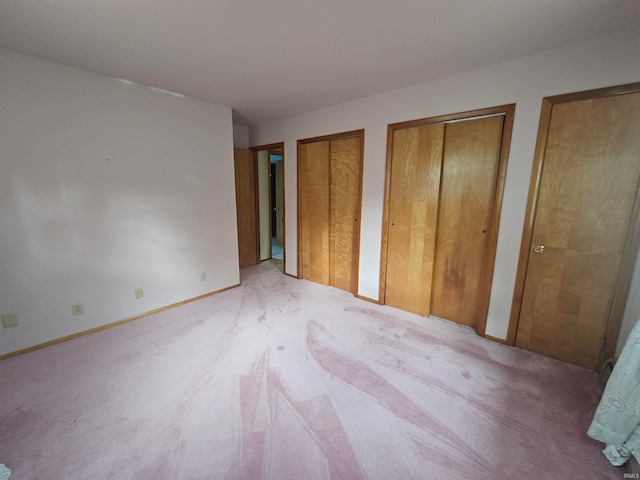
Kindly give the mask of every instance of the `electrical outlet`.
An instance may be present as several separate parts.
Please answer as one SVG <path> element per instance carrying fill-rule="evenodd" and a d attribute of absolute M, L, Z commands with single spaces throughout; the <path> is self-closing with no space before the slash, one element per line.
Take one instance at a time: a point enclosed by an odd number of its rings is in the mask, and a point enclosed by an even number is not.
<path fill-rule="evenodd" d="M 200 279 L 202 282 L 206 281 L 207 277 L 207 276 L 206 272 L 202 272 L 200 275 Z"/>
<path fill-rule="evenodd" d="M 10 328 L 15 327 L 19 325 L 19 321 L 18 314 L 14 312 L 15 313 L 11 313 L 7 314 L 1 316 L 2 322 L 4 328 Z"/>
<path fill-rule="evenodd" d="M 75 303 L 77 304 L 72 304 L 71 309 L 72 307 L 72 314 L 75 316 L 80 315 L 84 313 L 83 304 L 81 303 Z"/>
<path fill-rule="evenodd" d="M 140 299 L 144 297 L 143 289 L 141 288 L 137 288 L 133 291 L 135 292 L 135 297 L 136 299 Z"/>

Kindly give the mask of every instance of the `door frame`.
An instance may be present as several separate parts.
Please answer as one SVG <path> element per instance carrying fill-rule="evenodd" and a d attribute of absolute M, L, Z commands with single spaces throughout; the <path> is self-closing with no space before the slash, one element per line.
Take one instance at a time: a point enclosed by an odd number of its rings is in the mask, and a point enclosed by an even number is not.
<path fill-rule="evenodd" d="M 500 219 L 511 139 L 516 105 L 511 103 L 504 105 L 408 121 L 389 124 L 387 134 L 387 150 L 385 174 L 380 270 L 379 293 L 379 304 L 385 304 L 386 290 L 387 255 L 388 246 L 391 173 L 394 131 L 403 129 L 457 121 L 462 121 L 491 116 L 504 115 L 504 121 L 503 130 L 492 210 L 492 220 L 489 235 L 487 265 L 482 293 L 481 314 L 477 328 L 478 335 L 485 336 L 486 323 L 492 284 Z"/>
<path fill-rule="evenodd" d="M 532 170 L 516 277 L 506 343 L 510 345 L 515 345 L 532 242 L 533 230 L 536 214 L 545 156 L 553 106 L 560 104 L 640 92 L 640 82 L 629 84 L 546 97 L 542 101 L 542 106 Z M 603 347 L 600 356 L 599 365 L 614 353 L 631 283 L 636 258 L 640 244 L 640 188 L 638 188 L 632 209 L 631 217 L 607 322 Z"/>
<path fill-rule="evenodd" d="M 302 145 L 316 142 L 337 140 L 356 137 L 360 137 L 360 159 L 358 195 L 358 219 L 362 219 L 362 198 L 363 178 L 365 129 L 360 129 L 343 132 L 297 140 L 297 161 L 296 165 L 297 177 L 297 259 L 297 279 L 303 279 L 302 264 L 302 248 L 301 239 L 302 235 L 301 228 L 301 184 L 299 172 L 300 172 L 300 150 Z M 361 225 L 359 225 L 354 243 L 358 245 L 356 258 L 354 260 L 354 282 L 356 286 L 356 292 L 353 294 L 357 296 L 359 278 L 360 241 L 361 233 Z"/>
<path fill-rule="evenodd" d="M 283 273 L 286 272 L 286 209 L 285 166 L 285 142 L 278 142 L 269 144 L 251 147 L 256 174 L 256 210 L 258 213 L 256 216 L 257 227 L 258 263 L 260 263 L 260 235 L 259 202 L 259 186 L 257 158 L 258 152 L 266 150 L 269 161 L 268 167 L 269 177 L 271 172 L 270 163 L 271 150 L 280 149 L 282 158 L 282 174 L 283 218 L 283 238 L 282 242 L 283 254 Z M 269 211 L 271 216 L 272 212 L 271 197 L 271 180 L 270 178 L 268 183 L 269 193 Z M 269 224 L 269 233 L 270 243 L 272 237 L 271 218 Z M 269 259 L 272 258 L 270 254 Z"/>

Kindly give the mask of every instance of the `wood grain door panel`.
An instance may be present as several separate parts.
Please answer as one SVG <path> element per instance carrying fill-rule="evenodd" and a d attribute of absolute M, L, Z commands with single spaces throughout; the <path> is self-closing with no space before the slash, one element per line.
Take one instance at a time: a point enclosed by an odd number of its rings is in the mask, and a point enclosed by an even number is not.
<path fill-rule="evenodd" d="M 330 223 L 329 246 L 329 285 L 354 293 L 357 293 L 357 264 L 359 244 L 359 223 L 358 219 L 360 206 L 361 150 L 361 137 L 356 137 L 332 140 L 330 144 Z"/>
<path fill-rule="evenodd" d="M 444 129 L 444 124 L 438 124 L 397 130 L 393 131 L 393 145 L 390 178 L 389 211 L 385 304 L 422 315 L 428 315 L 430 311 L 431 283 L 433 272 L 434 253 Z"/>
<path fill-rule="evenodd" d="M 325 285 L 329 285 L 329 253 L 330 203 L 329 188 L 330 184 L 329 141 L 300 144 L 299 156 L 300 228 L 300 242 L 302 278 Z"/>
<path fill-rule="evenodd" d="M 604 343 L 607 324 L 640 176 L 640 93 L 556 104 L 552 109 L 530 251 L 516 339 L 518 346 L 592 369 L 596 368 Z M 544 253 L 534 253 L 535 246 L 544 245 Z"/>
<path fill-rule="evenodd" d="M 236 195 L 237 225 L 238 234 L 239 268 L 244 268 L 258 263 L 258 242 L 256 196 L 256 172 L 254 159 L 251 150 L 235 148 L 234 153 L 234 160 Z"/>
<path fill-rule="evenodd" d="M 482 308 L 493 208 L 501 146 L 504 116 L 495 116 L 447 124 L 445 130 L 434 267 L 431 314 L 477 328 L 482 313 Z"/>

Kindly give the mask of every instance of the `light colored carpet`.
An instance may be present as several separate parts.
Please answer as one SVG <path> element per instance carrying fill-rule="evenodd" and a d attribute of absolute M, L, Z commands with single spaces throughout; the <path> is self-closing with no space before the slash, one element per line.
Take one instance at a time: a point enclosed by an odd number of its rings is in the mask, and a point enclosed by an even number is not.
<path fill-rule="evenodd" d="M 282 258 L 270 258 L 272 259 L 265 260 L 260 263 L 260 265 L 266 268 L 269 268 L 276 271 L 283 272 L 284 266 L 284 262 Z"/>
<path fill-rule="evenodd" d="M 481 338 L 470 329 L 444 320 L 422 317 L 355 299 L 350 293 L 291 278 L 259 265 L 242 271 L 242 287 L 120 326 L 0 362 L 0 460 L 14 471 L 13 479 L 249 479 L 521 479 L 622 478 L 622 470 L 611 467 L 600 452 L 601 446 L 585 434 L 601 392 L 596 373 Z"/>

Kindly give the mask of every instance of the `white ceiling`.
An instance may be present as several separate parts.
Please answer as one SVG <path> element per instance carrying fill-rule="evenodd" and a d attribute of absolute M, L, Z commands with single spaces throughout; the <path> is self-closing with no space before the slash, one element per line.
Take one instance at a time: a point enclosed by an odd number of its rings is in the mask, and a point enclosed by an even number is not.
<path fill-rule="evenodd" d="M 251 125 L 316 109 L 591 39 L 640 27 L 640 0 L 0 0 L 0 46 L 62 63 L 232 107 L 236 124 Z"/>

